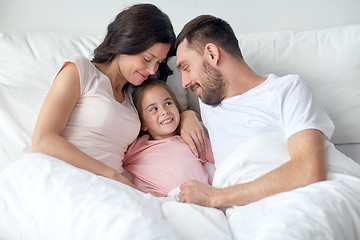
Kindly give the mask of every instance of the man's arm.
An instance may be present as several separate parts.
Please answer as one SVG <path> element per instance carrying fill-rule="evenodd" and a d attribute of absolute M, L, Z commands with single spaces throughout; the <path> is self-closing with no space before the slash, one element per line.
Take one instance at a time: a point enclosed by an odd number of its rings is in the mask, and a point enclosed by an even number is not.
<path fill-rule="evenodd" d="M 237 205 L 244 205 L 278 193 L 291 190 L 317 182 L 322 181 L 326 179 L 326 173 L 324 155 L 324 136 L 321 131 L 313 129 L 307 129 L 294 134 L 288 140 L 288 148 L 291 160 L 287 162 L 278 168 L 251 182 L 232 186 L 222 189 L 218 188 L 214 188 L 208 185 L 195 181 L 189 181 L 181 186 L 181 192 L 179 196 L 181 202 L 192 203 L 204 206 L 215 207 L 225 207 Z"/>

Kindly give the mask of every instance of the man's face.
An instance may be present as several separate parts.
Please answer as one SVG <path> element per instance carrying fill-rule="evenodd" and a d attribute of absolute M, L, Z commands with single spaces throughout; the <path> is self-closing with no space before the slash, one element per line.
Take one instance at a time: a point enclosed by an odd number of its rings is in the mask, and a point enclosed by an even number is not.
<path fill-rule="evenodd" d="M 214 106 L 217 106 L 225 96 L 226 92 L 226 82 L 223 76 L 219 70 L 212 66 L 205 60 L 204 55 L 200 55 L 193 49 L 188 47 L 188 43 L 185 39 L 178 47 L 177 54 L 177 65 L 178 69 L 182 72 L 182 84 L 184 88 L 189 88 L 193 91 L 195 91 L 197 96 L 201 99 L 203 103 Z"/>

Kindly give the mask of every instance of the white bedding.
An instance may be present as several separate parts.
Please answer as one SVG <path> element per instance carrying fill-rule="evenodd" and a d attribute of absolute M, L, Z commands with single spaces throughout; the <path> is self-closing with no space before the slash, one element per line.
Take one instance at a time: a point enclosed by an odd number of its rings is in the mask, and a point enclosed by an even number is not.
<path fill-rule="evenodd" d="M 55 239 L 104 239 L 108 240 L 117 239 L 232 239 L 225 215 L 221 210 L 176 202 L 173 198 L 157 198 L 149 194 L 144 194 L 125 185 L 107 178 L 100 177 L 83 170 L 74 167 L 60 160 L 38 153 L 31 153 L 24 156 L 12 164 L 0 173 L 0 239 L 22 239 L 26 240 Z"/>
<path fill-rule="evenodd" d="M 360 239 L 360 166 L 335 149 L 331 143 L 326 142 L 326 154 L 329 180 L 272 196 L 245 206 L 228 208 L 225 216 L 222 210 L 177 202 L 174 198 L 156 198 L 149 194 L 144 194 L 118 182 L 78 169 L 60 160 L 38 153 L 27 154 L 13 163 L 0 173 L 0 239 L 154 239 L 311 239 Z M 289 159 L 285 142 L 282 136 L 277 134 L 272 134 L 255 138 L 241 145 L 215 172 L 213 185 L 217 187 L 224 187 L 253 180 L 280 165 Z"/>
<path fill-rule="evenodd" d="M 325 145 L 327 173 L 327 181 L 317 183 L 291 191 L 278 194 L 247 205 L 228 208 L 226 212 L 229 224 L 235 239 L 262 239 L 266 240 L 275 239 L 328 239 L 360 239 L 360 165 L 336 150 L 333 144 L 327 141 Z M 285 139 L 281 134 L 272 133 L 267 135 L 254 138 L 239 146 L 235 152 L 217 169 L 214 176 L 213 185 L 217 187 L 224 187 L 247 182 L 253 180 L 278 167 L 290 159 Z"/>

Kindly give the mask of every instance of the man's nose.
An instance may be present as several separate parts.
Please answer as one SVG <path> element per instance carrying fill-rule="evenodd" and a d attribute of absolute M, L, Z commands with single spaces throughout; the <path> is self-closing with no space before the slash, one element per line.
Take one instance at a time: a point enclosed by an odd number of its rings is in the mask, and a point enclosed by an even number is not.
<path fill-rule="evenodd" d="M 186 76 L 184 75 L 186 74 L 182 73 L 182 87 L 184 88 L 188 88 L 191 84 L 191 83 L 190 79 Z"/>

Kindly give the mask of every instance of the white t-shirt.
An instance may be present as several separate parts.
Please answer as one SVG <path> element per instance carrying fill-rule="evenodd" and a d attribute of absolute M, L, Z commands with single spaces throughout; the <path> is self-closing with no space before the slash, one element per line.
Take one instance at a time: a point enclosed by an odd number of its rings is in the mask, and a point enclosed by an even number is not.
<path fill-rule="evenodd" d="M 66 61 L 74 63 L 78 68 L 80 79 L 80 96 L 72 112 L 64 130 L 61 135 L 85 153 L 115 169 L 120 172 L 123 172 L 122 160 L 128 147 L 136 138 L 140 130 L 140 121 L 136 110 L 133 104 L 131 95 L 132 93 L 132 87 L 128 86 L 124 91 L 125 95 L 125 100 L 121 103 L 117 102 L 114 97 L 110 79 L 100 71 L 86 58 L 80 56 L 73 57 Z"/>
<path fill-rule="evenodd" d="M 223 100 L 219 106 L 215 107 L 203 104 L 200 100 L 201 115 L 205 126 L 209 133 L 216 167 L 224 160 L 242 143 L 256 136 L 271 132 L 282 132 L 286 138 L 301 130 L 310 129 L 317 129 L 323 132 L 329 140 L 334 130 L 334 124 L 326 112 L 313 97 L 311 90 L 306 82 L 296 75 L 289 75 L 280 77 L 270 74 L 264 82 L 256 87 L 240 95 Z"/>

